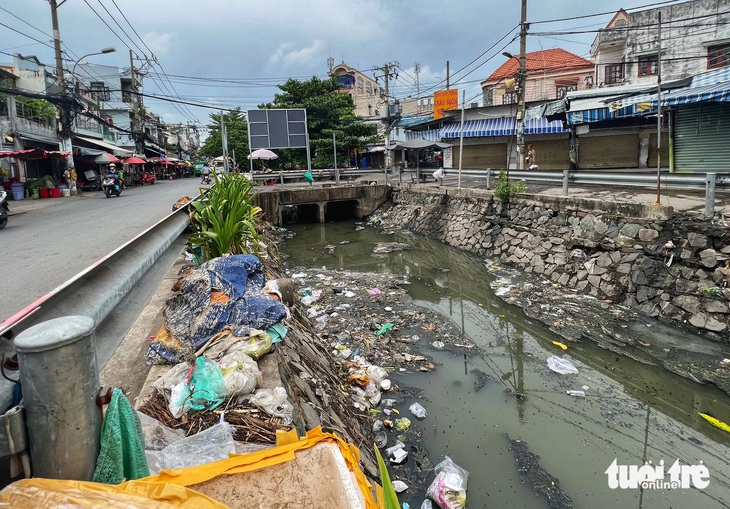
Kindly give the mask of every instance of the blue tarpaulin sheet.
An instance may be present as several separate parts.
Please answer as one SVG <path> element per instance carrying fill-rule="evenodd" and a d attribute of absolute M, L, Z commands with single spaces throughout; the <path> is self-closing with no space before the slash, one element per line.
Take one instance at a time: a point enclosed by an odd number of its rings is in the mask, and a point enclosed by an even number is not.
<path fill-rule="evenodd" d="M 246 336 L 250 328 L 265 330 L 287 316 L 286 306 L 264 291 L 265 275 L 261 261 L 255 255 L 233 255 L 213 259 L 200 265 L 178 283 L 176 292 L 166 303 L 164 310 L 165 326 L 150 346 L 147 356 L 148 364 L 175 363 L 193 359 L 195 351 L 213 336 L 229 327 L 236 336 Z"/>

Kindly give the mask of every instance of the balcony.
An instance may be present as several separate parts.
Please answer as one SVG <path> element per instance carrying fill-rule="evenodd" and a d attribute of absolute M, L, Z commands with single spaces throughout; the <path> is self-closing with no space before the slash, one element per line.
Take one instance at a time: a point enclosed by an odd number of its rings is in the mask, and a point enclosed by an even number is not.
<path fill-rule="evenodd" d="M 592 54 L 599 49 L 605 49 L 611 47 L 622 46 L 626 44 L 628 31 L 624 28 L 620 28 L 616 29 L 606 29 L 599 31 L 599 32 L 591 48 L 591 54 Z"/>

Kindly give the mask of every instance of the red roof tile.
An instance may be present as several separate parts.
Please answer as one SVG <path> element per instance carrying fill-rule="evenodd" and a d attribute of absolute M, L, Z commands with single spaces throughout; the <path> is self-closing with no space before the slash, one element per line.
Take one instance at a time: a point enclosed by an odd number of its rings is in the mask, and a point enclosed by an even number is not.
<path fill-rule="evenodd" d="M 528 79 L 530 73 L 539 72 L 553 73 L 573 70 L 581 68 L 592 68 L 594 64 L 592 62 L 570 52 L 560 48 L 551 49 L 527 53 L 525 57 L 526 70 L 528 74 Z M 510 58 L 490 75 L 485 82 L 497 81 L 515 76 L 519 69 L 519 55 L 515 55 L 516 58 Z"/>

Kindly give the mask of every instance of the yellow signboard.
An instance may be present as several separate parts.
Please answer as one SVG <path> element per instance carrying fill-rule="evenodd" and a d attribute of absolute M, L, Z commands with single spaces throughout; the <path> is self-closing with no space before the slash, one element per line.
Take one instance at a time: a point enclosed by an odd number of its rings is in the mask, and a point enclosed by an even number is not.
<path fill-rule="evenodd" d="M 434 95 L 434 119 L 439 119 L 444 117 L 444 110 L 449 110 L 458 109 L 458 89 L 448 89 L 435 92 Z"/>

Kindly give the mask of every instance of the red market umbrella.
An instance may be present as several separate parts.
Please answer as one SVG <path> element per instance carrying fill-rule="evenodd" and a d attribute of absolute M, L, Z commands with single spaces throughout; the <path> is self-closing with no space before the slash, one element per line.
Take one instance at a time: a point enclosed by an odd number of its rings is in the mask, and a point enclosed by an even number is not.
<path fill-rule="evenodd" d="M 113 163 L 117 164 L 121 162 L 117 157 L 112 154 L 106 152 L 96 156 L 94 162 L 97 164 L 104 165 Z"/>
<path fill-rule="evenodd" d="M 125 164 L 137 164 L 142 165 L 147 164 L 147 161 L 137 157 L 129 157 L 122 162 Z"/>

